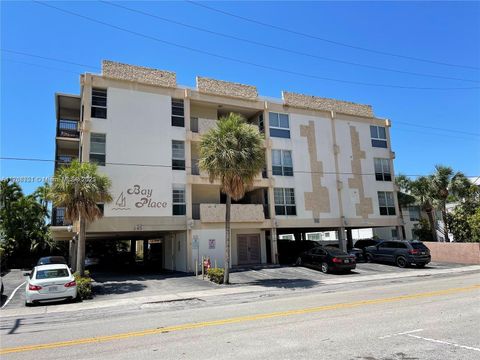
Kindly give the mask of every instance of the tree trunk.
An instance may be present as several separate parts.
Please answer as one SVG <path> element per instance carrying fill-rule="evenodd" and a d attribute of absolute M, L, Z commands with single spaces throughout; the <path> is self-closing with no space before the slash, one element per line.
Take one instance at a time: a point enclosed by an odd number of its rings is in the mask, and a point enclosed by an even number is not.
<path fill-rule="evenodd" d="M 433 209 L 428 209 L 430 210 L 426 210 L 430 226 L 432 235 L 432 240 L 434 241 L 438 241 L 437 238 L 435 223 L 434 217 L 433 214 Z"/>
<path fill-rule="evenodd" d="M 82 216 L 80 216 L 79 225 L 78 243 L 77 256 L 77 262 L 76 271 L 80 273 L 81 276 L 83 276 L 85 271 L 85 254 L 86 232 L 86 223 Z"/>
<path fill-rule="evenodd" d="M 444 204 L 442 209 L 442 213 L 443 227 L 444 225 L 443 229 L 445 242 L 450 242 L 449 236 L 448 234 L 447 217 L 447 213 L 445 204 Z"/>
<path fill-rule="evenodd" d="M 224 269 L 224 284 L 228 284 L 229 282 L 230 255 L 230 242 L 231 238 L 230 223 L 231 198 L 231 197 L 228 193 L 226 199 L 226 206 L 225 229 L 225 246 Z"/>
<path fill-rule="evenodd" d="M 402 207 L 399 203 L 399 209 L 401 221 L 401 226 L 402 237 L 403 235 L 402 239 L 406 239 L 406 234 L 405 227 L 404 222 L 405 224 L 403 213 Z M 397 194 L 397 198 L 398 200 L 398 196 Z"/>

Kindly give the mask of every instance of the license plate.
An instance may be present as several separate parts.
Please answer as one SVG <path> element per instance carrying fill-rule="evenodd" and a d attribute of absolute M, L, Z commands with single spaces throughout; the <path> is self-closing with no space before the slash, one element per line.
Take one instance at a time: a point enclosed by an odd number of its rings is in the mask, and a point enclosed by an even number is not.
<path fill-rule="evenodd" d="M 344 260 L 344 263 L 349 263 L 351 261 L 347 260 Z"/>
<path fill-rule="evenodd" d="M 421 255 L 425 255 L 427 253 L 425 252 L 421 252 Z"/>
<path fill-rule="evenodd" d="M 58 291 L 58 287 L 56 286 L 51 286 L 47 289 L 49 289 L 49 292 L 56 292 Z"/>

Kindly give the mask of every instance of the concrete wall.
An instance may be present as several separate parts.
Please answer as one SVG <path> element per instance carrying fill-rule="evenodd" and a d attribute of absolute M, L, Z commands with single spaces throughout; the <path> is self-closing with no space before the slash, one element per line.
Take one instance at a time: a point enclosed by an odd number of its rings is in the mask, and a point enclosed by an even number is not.
<path fill-rule="evenodd" d="M 172 154 L 171 140 L 180 140 L 185 141 L 185 129 L 171 126 L 171 97 L 163 95 L 110 87 L 107 91 L 107 119 L 91 119 L 91 133 L 106 133 L 106 163 L 167 165 L 165 167 L 151 166 L 107 165 L 98 169 L 107 174 L 112 180 L 111 192 L 114 200 L 105 206 L 105 217 L 146 216 L 172 216 L 172 184 L 186 184 L 186 175 L 184 171 L 172 171 L 170 167 Z M 150 195 L 135 194 L 139 191 L 151 191 Z M 145 197 L 150 204 L 143 204 Z"/>
<path fill-rule="evenodd" d="M 432 261 L 441 262 L 455 263 L 462 264 L 480 264 L 480 243 L 451 243 L 429 242 L 425 242 L 425 244 L 430 250 L 432 258 Z"/>

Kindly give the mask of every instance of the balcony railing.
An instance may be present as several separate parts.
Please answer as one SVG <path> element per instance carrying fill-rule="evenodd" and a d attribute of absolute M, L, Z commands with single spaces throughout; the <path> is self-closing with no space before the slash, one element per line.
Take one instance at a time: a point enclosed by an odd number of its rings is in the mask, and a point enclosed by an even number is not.
<path fill-rule="evenodd" d="M 70 164 L 76 157 L 68 155 L 58 155 L 56 159 L 56 165 L 59 166 L 70 165 Z"/>
<path fill-rule="evenodd" d="M 79 130 L 78 121 L 60 119 L 58 122 L 57 132 L 57 136 L 60 137 L 75 138 L 79 138 L 80 133 Z"/>
<path fill-rule="evenodd" d="M 262 222 L 265 220 L 264 207 L 262 204 L 231 204 L 231 222 Z M 205 223 L 219 223 L 225 221 L 226 205 L 224 204 L 200 204 L 200 220 Z"/>

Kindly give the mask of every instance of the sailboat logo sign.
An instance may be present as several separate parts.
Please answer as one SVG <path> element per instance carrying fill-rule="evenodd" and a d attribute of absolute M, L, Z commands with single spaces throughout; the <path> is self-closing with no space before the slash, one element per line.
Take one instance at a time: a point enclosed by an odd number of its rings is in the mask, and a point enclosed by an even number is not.
<path fill-rule="evenodd" d="M 143 187 L 137 184 L 136 184 L 123 191 L 122 191 L 115 201 L 115 207 L 111 210 L 130 210 L 130 203 L 136 208 L 167 208 L 167 202 L 163 201 L 157 201 L 153 199 L 153 189 Z"/>

